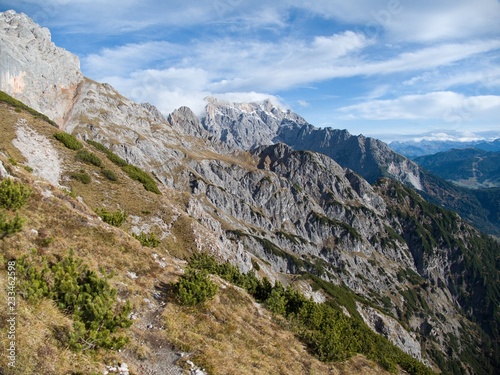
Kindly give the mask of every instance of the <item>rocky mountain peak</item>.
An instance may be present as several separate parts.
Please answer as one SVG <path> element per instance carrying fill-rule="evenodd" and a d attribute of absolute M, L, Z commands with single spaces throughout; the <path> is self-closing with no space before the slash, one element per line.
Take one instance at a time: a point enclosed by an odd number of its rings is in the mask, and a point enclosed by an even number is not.
<path fill-rule="evenodd" d="M 80 69 L 80 63 L 78 58 L 64 49 L 55 46 L 51 39 L 51 35 L 48 29 L 39 26 L 24 14 L 10 10 L 0 14 L 0 28 L 2 32 L 0 36 L 0 89 L 22 101 L 34 109 L 46 115 L 61 126 L 64 122 L 65 115 L 69 109 L 79 83 L 84 79 Z"/>
<path fill-rule="evenodd" d="M 199 135 L 203 132 L 203 128 L 198 118 L 189 107 L 183 106 L 173 112 L 168 116 L 167 121 L 173 126 L 177 128 L 185 133 L 193 135 Z"/>
<path fill-rule="evenodd" d="M 306 120 L 289 110 L 284 110 L 268 99 L 262 101 L 238 103 L 224 101 L 211 97 L 206 99 L 207 101 L 205 117 L 202 120 L 203 127 L 222 141 L 233 147 L 241 149 L 248 150 L 261 145 L 269 145 L 275 143 L 274 139 L 281 125 L 290 122 L 302 124 L 306 124 Z"/>

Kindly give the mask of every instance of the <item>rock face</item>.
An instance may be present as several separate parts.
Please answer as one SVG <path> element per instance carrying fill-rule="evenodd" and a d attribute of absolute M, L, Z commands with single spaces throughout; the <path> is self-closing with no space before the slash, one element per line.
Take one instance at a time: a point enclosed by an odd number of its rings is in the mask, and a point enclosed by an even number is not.
<path fill-rule="evenodd" d="M 289 110 L 285 111 L 273 105 L 269 100 L 251 103 L 234 103 L 226 102 L 212 98 L 207 98 L 206 114 L 202 121 L 204 128 L 224 142 L 247 151 L 258 146 L 282 142 L 297 150 L 308 150 L 322 153 L 337 161 L 342 166 L 354 170 L 371 183 L 375 182 L 380 177 L 387 175 L 409 184 L 415 188 L 422 189 L 418 165 L 392 151 L 386 144 L 378 140 L 361 136 L 353 136 L 346 130 L 338 130 L 330 128 L 316 128 L 298 115 Z"/>
<path fill-rule="evenodd" d="M 65 115 L 71 108 L 71 102 L 76 92 L 78 85 L 83 79 L 78 58 L 67 51 L 54 45 L 51 40 L 51 35 L 48 29 L 40 27 L 24 14 L 18 14 L 13 11 L 0 13 L 0 64 L 0 89 L 28 105 L 34 109 L 46 115 L 60 125 L 64 124 Z"/>
<path fill-rule="evenodd" d="M 216 137 L 231 146 L 247 150 L 263 145 L 270 145 L 276 143 L 276 135 L 283 122 L 292 122 L 298 124 L 307 124 L 304 119 L 290 111 L 284 111 L 274 106 L 268 99 L 261 102 L 247 103 L 229 103 L 210 97 L 207 98 L 206 115 L 202 120 L 203 127 Z"/>
<path fill-rule="evenodd" d="M 370 307 L 365 306 L 363 307 L 358 304 L 357 308 L 363 319 L 374 331 L 382 335 L 399 347 L 404 348 L 405 352 L 406 352 L 415 358 L 422 359 L 421 354 L 421 348 L 419 343 L 414 336 L 407 332 L 401 325 L 401 324 L 394 319 L 383 314 L 379 311 Z"/>
<path fill-rule="evenodd" d="M 296 150 L 306 150 L 318 152 L 328 156 L 344 167 L 351 169 L 373 184 L 381 177 L 390 177 L 415 189 L 437 204 L 458 212 L 470 222 L 487 232 L 496 235 L 500 234 L 500 227 L 497 220 L 491 218 L 488 205 L 468 192 L 440 179 L 421 168 L 417 163 L 393 151 L 382 141 L 361 135 L 357 136 L 351 135 L 348 131 L 329 128 L 318 128 L 308 123 L 301 117 L 289 111 L 284 111 L 274 106 L 268 101 L 249 103 L 231 103 L 210 98 L 207 100 L 206 115 L 201 121 L 205 129 L 226 144 L 245 150 L 249 150 L 260 145 L 267 145 L 279 142 L 284 143 Z"/>
<path fill-rule="evenodd" d="M 209 98 L 206 117 L 201 121 L 186 107 L 179 108 L 166 119 L 152 105 L 133 103 L 108 85 L 96 83 L 80 76 L 76 59 L 51 44 L 48 34 L 23 15 L 7 12 L 0 15 L 4 31 L 0 31 L 2 83 L 12 95 L 57 120 L 62 128 L 82 139 L 97 140 L 129 162 L 151 172 L 164 190 L 173 191 L 183 198 L 175 202 L 166 194 L 158 199 L 174 208 L 169 222 L 160 227 L 162 239 L 172 237 L 171 229 L 180 217 L 194 249 L 209 252 L 234 263 L 244 272 L 254 269 L 256 263 L 270 279 L 285 280 L 289 273 L 311 273 L 333 283 L 361 301 L 358 310 L 372 328 L 390 338 L 407 353 L 436 365 L 464 361 L 464 367 L 471 366 L 460 354 L 479 342 L 467 340 L 478 332 L 469 318 L 477 319 L 494 338 L 497 332 L 492 319 L 496 295 L 485 303 L 487 293 L 477 286 L 495 272 L 481 274 L 483 265 L 473 252 L 479 249 L 485 254 L 489 243 L 457 216 L 427 203 L 418 194 L 395 181 L 386 179 L 375 185 L 370 184 L 376 176 L 389 175 L 420 190 L 429 189 L 417 165 L 389 150 L 382 142 L 369 138 L 352 136 L 347 131 L 314 128 L 298 115 L 276 108 L 269 102 L 229 105 Z M 136 216 L 133 225 L 143 229 L 152 223 Z M 48 69 L 42 77 L 38 67 L 25 61 L 33 61 Z M 24 43 L 33 39 L 33 47 L 25 54 Z"/>

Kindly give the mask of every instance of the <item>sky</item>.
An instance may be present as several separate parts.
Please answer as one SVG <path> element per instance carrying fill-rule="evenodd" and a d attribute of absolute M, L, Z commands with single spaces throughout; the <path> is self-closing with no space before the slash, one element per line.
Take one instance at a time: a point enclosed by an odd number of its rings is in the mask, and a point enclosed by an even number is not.
<path fill-rule="evenodd" d="M 279 106 L 294 111 L 316 126 L 347 129 L 350 133 L 376 137 L 385 141 L 412 139 L 470 140 L 500 138 L 500 2 L 496 0 L 255 0 L 12 0 L 0 0 L 0 11 L 11 9 L 25 13 L 41 25 L 50 29 L 54 43 L 79 56 L 83 74 L 96 81 L 109 83 L 124 95 L 138 102 L 151 102 L 165 114 L 186 105 L 201 116 L 205 97 L 212 96 L 231 101 L 242 102 L 270 99 Z"/>

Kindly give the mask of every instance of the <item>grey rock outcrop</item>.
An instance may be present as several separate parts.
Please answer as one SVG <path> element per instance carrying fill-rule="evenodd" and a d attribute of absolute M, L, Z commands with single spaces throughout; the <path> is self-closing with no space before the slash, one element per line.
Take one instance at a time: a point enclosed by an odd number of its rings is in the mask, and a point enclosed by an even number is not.
<path fill-rule="evenodd" d="M 62 127 L 66 115 L 72 105 L 72 100 L 83 77 L 80 71 L 80 63 L 76 56 L 61 48 L 56 47 L 51 40 L 51 35 L 48 29 L 40 27 L 24 14 L 19 14 L 13 11 L 7 11 L 0 14 L 0 68 L 0 89 L 47 116 Z"/>
<path fill-rule="evenodd" d="M 249 150 L 257 146 L 274 144 L 277 131 L 283 122 L 291 121 L 300 124 L 306 124 L 306 120 L 290 111 L 283 111 L 272 104 L 270 100 L 265 100 L 260 102 L 246 103 L 229 103 L 210 97 L 207 97 L 206 114 L 202 119 L 202 123 L 205 129 L 222 141 L 233 147 Z"/>
<path fill-rule="evenodd" d="M 382 335 L 398 347 L 403 348 L 404 351 L 417 359 L 422 360 L 421 346 L 414 336 L 404 329 L 398 321 L 384 314 L 379 311 L 368 306 L 363 306 L 358 303 L 357 306 L 358 311 L 361 315 L 366 324 L 376 332 Z"/>

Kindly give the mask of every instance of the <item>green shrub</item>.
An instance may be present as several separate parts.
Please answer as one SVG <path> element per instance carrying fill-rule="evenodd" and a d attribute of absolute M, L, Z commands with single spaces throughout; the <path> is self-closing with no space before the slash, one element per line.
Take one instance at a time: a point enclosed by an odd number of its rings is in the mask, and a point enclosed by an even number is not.
<path fill-rule="evenodd" d="M 122 168 L 128 175 L 131 179 L 141 182 L 146 190 L 157 194 L 161 194 L 153 178 L 146 172 L 135 166 L 129 164 Z"/>
<path fill-rule="evenodd" d="M 103 145 L 100 143 L 95 141 L 89 140 L 86 141 L 93 146 L 98 150 L 106 154 L 107 158 L 115 164 L 121 167 L 128 165 L 126 161 L 115 154 Z"/>
<path fill-rule="evenodd" d="M 0 211 L 0 239 L 3 239 L 8 236 L 12 235 L 21 231 L 24 223 L 24 219 L 18 216 L 18 214 L 11 220 L 7 220 L 4 215 Z"/>
<path fill-rule="evenodd" d="M 91 177 L 84 171 L 82 172 L 75 172 L 70 174 L 70 177 L 84 184 L 89 184 L 91 181 Z"/>
<path fill-rule="evenodd" d="M 155 248 L 156 247 L 160 244 L 160 240 L 158 240 L 154 233 L 149 233 L 147 234 L 143 232 L 142 231 L 139 235 L 133 234 L 132 234 L 136 239 L 140 241 L 140 242 L 143 246 Z"/>
<path fill-rule="evenodd" d="M 82 148 L 83 144 L 79 141 L 72 135 L 68 133 L 60 132 L 54 134 L 54 138 L 61 142 L 62 143 L 68 148 L 72 150 L 78 150 Z"/>
<path fill-rule="evenodd" d="M 76 159 L 86 163 L 88 163 L 98 167 L 102 167 L 102 162 L 100 158 L 96 155 L 88 151 L 84 150 L 80 150 L 76 155 Z"/>
<path fill-rule="evenodd" d="M 128 316 L 132 308 L 128 301 L 118 309 L 115 305 L 116 299 L 116 290 L 110 287 L 107 275 L 100 276 L 85 265 L 71 253 L 57 263 L 49 265 L 45 257 L 37 256 L 33 253 L 30 257 L 23 257 L 17 261 L 17 273 L 18 273 L 20 293 L 25 299 L 35 302 L 43 298 L 53 299 L 59 309 L 73 318 L 73 329 L 63 333 L 63 344 L 76 351 L 101 348 L 114 349 L 121 349 L 128 341 L 128 337 L 116 334 L 118 328 L 128 328 L 132 323 Z"/>
<path fill-rule="evenodd" d="M 127 214 L 122 210 L 118 210 L 114 212 L 107 211 L 105 208 L 101 208 L 96 210 L 96 213 L 100 216 L 103 221 L 109 224 L 114 226 L 119 227 L 124 223 L 127 217 Z"/>
<path fill-rule="evenodd" d="M 185 274 L 181 276 L 176 286 L 177 293 L 181 304 L 188 306 L 193 306 L 197 304 L 202 303 L 211 298 L 216 294 L 218 289 L 217 285 L 210 280 L 206 271 L 202 270 L 196 270 L 188 267 Z"/>
<path fill-rule="evenodd" d="M 117 175 L 112 171 L 107 169 L 102 169 L 101 172 L 108 180 L 113 181 L 117 181 L 118 179 Z"/>
<path fill-rule="evenodd" d="M 265 305 L 269 311 L 276 314 L 285 315 L 286 313 L 286 300 L 284 294 L 279 290 L 275 288 L 273 288 L 269 296 L 265 301 Z"/>
<path fill-rule="evenodd" d="M 32 192 L 30 188 L 19 182 L 17 182 L 8 178 L 3 180 L 0 184 L 0 206 L 6 209 L 15 211 L 25 205 L 30 197 Z"/>

